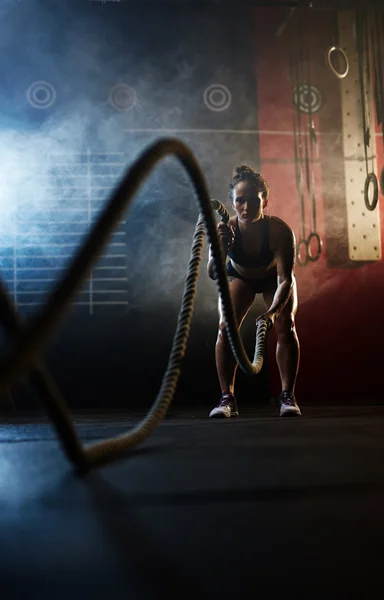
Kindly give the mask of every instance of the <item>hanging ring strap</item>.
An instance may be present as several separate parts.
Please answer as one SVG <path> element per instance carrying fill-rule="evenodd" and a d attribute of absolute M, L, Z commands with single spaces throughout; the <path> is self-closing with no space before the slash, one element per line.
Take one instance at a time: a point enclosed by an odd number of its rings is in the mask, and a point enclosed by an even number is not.
<path fill-rule="evenodd" d="M 298 191 L 300 196 L 301 211 L 302 219 L 302 242 L 305 238 L 305 231 L 306 213 L 305 208 L 304 175 L 305 162 L 304 153 L 304 145 L 306 141 L 305 137 L 303 145 L 302 119 L 299 94 L 301 88 L 304 90 L 304 75 L 303 54 L 302 31 L 302 16 L 299 11 L 297 20 L 298 32 L 297 40 L 299 45 L 295 47 L 296 53 L 294 64 L 294 76 L 296 81 L 297 97 L 296 114 L 297 120 L 294 127 L 295 155 L 295 160 L 298 164 L 299 182 L 298 180 L 299 187 Z M 299 265 L 303 266 L 308 263 L 307 248 L 305 248 L 305 258 L 303 263 L 300 257 L 300 248 L 303 244 L 299 244 L 297 250 L 297 257 Z"/>
<path fill-rule="evenodd" d="M 349 61 L 347 55 L 344 50 L 339 44 L 339 29 L 338 12 L 339 11 L 335 10 L 334 29 L 334 33 L 333 37 L 332 44 L 329 49 L 327 55 L 327 62 L 329 67 L 338 79 L 343 79 L 348 75 L 349 71 Z M 332 61 L 332 58 L 335 53 L 339 53 L 343 57 L 345 64 L 345 70 L 342 72 L 337 70 Z"/>
<path fill-rule="evenodd" d="M 381 193 L 384 197 L 384 166 L 381 171 L 380 180 Z"/>
<path fill-rule="evenodd" d="M 373 24 L 372 22 L 373 34 L 373 51 L 375 58 L 374 71 L 375 69 L 375 99 L 377 123 L 382 129 L 383 143 L 384 145 L 384 77 L 383 70 L 384 66 L 383 59 L 384 54 L 383 35 L 382 23 L 381 22 L 382 18 L 380 13 L 374 13 L 372 16 Z"/>
<path fill-rule="evenodd" d="M 384 50 L 384 13 L 377 15 L 377 26 L 378 44 L 379 48 L 378 53 L 378 60 L 380 80 L 380 94 L 381 98 L 382 120 L 381 126 L 382 128 L 382 134 L 383 148 L 384 146 L 384 79 L 383 70 L 384 66 L 383 62 Z M 384 191 L 382 191 L 382 192 L 384 196 Z"/>
<path fill-rule="evenodd" d="M 302 168 L 301 161 L 299 155 L 299 143 L 297 137 L 298 135 L 296 127 L 296 123 L 294 119 L 294 149 L 295 163 L 296 183 L 297 191 L 300 198 L 301 219 L 302 221 L 301 227 L 302 231 L 302 237 L 305 238 L 305 202 L 304 198 Z"/>
<path fill-rule="evenodd" d="M 356 34 L 357 42 L 358 64 L 359 78 L 361 102 L 364 149 L 366 172 L 367 178 L 370 171 L 368 163 L 369 162 L 368 155 L 368 148 L 370 140 L 369 118 L 367 118 L 367 105 L 366 90 L 365 64 L 364 57 L 366 60 L 365 27 L 365 20 L 362 14 L 357 13 L 356 18 Z"/>
<path fill-rule="evenodd" d="M 372 171 L 369 168 L 368 148 L 370 144 L 371 108 L 370 110 L 371 92 L 370 87 L 371 83 L 370 70 L 370 48 L 368 36 L 369 32 L 369 21 L 366 15 L 357 15 L 357 39 L 358 59 L 361 99 L 363 122 L 364 148 L 366 168 L 366 178 L 364 188 L 364 202 L 368 211 L 375 211 L 378 202 L 379 190 L 377 177 L 374 171 L 374 158 L 372 153 Z M 373 198 L 371 203 L 369 196 L 369 192 L 371 184 L 373 185 Z"/>
<path fill-rule="evenodd" d="M 373 49 L 372 44 L 374 36 L 374 33 L 372 29 L 372 20 L 369 13 L 365 15 L 365 44 L 367 83 L 367 98 L 368 120 L 368 129 L 366 134 L 367 140 L 367 145 L 369 148 L 372 136 L 374 140 L 375 132 L 373 113 L 373 106 L 372 77 L 371 58 L 373 54 Z M 371 148 L 371 171 L 375 172 L 375 158 L 372 145 Z"/>
<path fill-rule="evenodd" d="M 308 261 L 315 262 L 320 258 L 322 251 L 323 244 L 320 236 L 317 232 L 317 217 L 316 194 L 316 187 L 314 165 L 314 157 L 313 146 L 316 141 L 316 136 L 315 129 L 312 117 L 312 107 L 310 102 L 309 109 L 309 129 L 308 133 L 309 153 L 308 155 L 306 144 L 306 158 L 307 174 L 309 182 L 308 190 L 312 206 L 312 218 L 313 228 L 307 239 L 306 249 Z M 309 89 L 311 89 L 311 78 L 310 53 L 308 45 L 305 54 L 306 59 L 307 81 Z M 312 255 L 311 248 L 311 242 L 315 239 L 317 243 L 317 250 L 316 254 Z"/>
<path fill-rule="evenodd" d="M 293 36 L 291 37 L 290 54 L 290 71 L 292 88 L 296 85 L 297 95 L 296 112 L 293 116 L 293 127 L 294 149 L 295 174 L 296 180 L 296 188 L 300 201 L 302 238 L 305 238 L 305 209 L 303 189 L 302 174 L 301 143 L 300 133 L 301 129 L 300 112 L 298 96 L 300 82 L 300 78 L 297 72 L 297 67 L 295 64 L 295 59 L 293 41 Z"/>
<path fill-rule="evenodd" d="M 380 36 L 380 23 L 379 19 L 372 15 L 371 20 L 372 50 L 374 77 L 374 97 L 375 103 L 377 124 L 382 126 L 383 120 L 383 84 L 382 61 L 382 52 Z"/>
<path fill-rule="evenodd" d="M 328 65 L 332 71 L 338 79 L 344 79 L 348 75 L 349 71 L 349 62 L 348 57 L 345 51 L 339 46 L 333 46 L 328 50 L 327 59 Z M 345 62 L 345 70 L 342 72 L 337 71 L 332 62 L 331 57 L 336 52 L 341 54 Z"/>

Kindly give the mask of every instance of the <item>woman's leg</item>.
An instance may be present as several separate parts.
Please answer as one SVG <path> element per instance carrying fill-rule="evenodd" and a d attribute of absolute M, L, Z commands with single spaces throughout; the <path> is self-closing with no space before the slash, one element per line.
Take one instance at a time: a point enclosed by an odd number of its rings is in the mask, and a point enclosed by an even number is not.
<path fill-rule="evenodd" d="M 295 387 L 299 365 L 300 357 L 300 348 L 295 325 L 295 317 L 298 305 L 296 280 L 294 281 L 293 292 L 291 297 L 281 313 L 275 320 L 275 329 L 277 337 L 276 359 L 280 375 L 282 390 L 282 402 L 285 398 L 294 397 Z M 273 301 L 275 290 L 267 290 L 263 294 L 268 309 Z M 300 411 L 295 409 L 296 413 L 300 415 Z"/>
<path fill-rule="evenodd" d="M 234 389 L 235 376 L 237 368 L 237 363 L 233 355 L 232 350 L 226 332 L 222 309 L 220 300 L 219 302 L 219 314 L 220 318 L 218 335 L 216 345 L 216 362 L 217 372 L 222 394 L 234 394 Z M 243 280 L 237 278 L 233 278 L 229 285 L 233 306 L 239 329 L 255 298 L 255 294 Z"/>

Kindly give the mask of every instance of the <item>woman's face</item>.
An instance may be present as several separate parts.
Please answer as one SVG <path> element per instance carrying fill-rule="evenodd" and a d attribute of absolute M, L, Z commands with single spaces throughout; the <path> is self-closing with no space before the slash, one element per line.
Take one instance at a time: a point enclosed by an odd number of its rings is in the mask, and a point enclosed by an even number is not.
<path fill-rule="evenodd" d="M 257 189 L 254 184 L 248 181 L 242 181 L 235 185 L 233 192 L 233 205 L 239 220 L 245 223 L 251 223 L 260 219 L 263 215 L 263 210 L 267 204 L 267 200 L 262 198 L 262 192 Z"/>

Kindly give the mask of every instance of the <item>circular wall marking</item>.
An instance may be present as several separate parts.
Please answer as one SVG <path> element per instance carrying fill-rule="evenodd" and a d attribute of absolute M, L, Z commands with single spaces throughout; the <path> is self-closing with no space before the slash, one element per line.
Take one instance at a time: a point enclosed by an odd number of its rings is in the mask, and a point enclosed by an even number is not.
<path fill-rule="evenodd" d="M 232 96 L 230 90 L 225 86 L 221 84 L 212 84 L 205 89 L 203 97 L 205 105 L 211 110 L 217 112 L 225 111 L 230 107 L 232 100 Z"/>
<path fill-rule="evenodd" d="M 43 81 L 36 81 L 30 85 L 27 90 L 27 99 L 30 105 L 38 109 L 47 109 L 51 107 L 55 103 L 57 95 L 55 88 L 49 82 Z"/>
<path fill-rule="evenodd" d="M 137 98 L 135 89 L 125 84 L 117 84 L 110 89 L 109 96 L 109 102 L 114 109 L 118 111 L 129 111 L 135 106 Z"/>
<path fill-rule="evenodd" d="M 305 85 L 296 86 L 293 90 L 293 102 L 296 107 L 298 107 L 300 111 L 307 114 L 310 112 L 314 113 L 319 111 L 322 105 L 322 97 L 321 93 L 319 89 L 313 85 L 303 84 Z"/>

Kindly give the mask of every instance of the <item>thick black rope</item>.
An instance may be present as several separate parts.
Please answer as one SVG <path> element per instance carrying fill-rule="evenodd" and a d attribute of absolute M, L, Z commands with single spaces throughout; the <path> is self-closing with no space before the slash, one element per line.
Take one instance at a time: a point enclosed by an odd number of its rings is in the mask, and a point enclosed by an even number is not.
<path fill-rule="evenodd" d="M 154 143 L 141 155 L 127 172 L 69 266 L 65 275 L 51 295 L 44 309 L 27 324 L 21 322 L 4 288 L 0 284 L 0 305 L 5 328 L 14 341 L 11 351 L 0 364 L 0 389 L 8 387 L 27 370 L 32 370 L 32 380 L 41 393 L 42 401 L 68 457 L 77 467 L 84 469 L 113 458 L 144 440 L 154 430 L 164 417 L 175 393 L 188 340 L 198 277 L 206 231 L 210 244 L 215 267 L 217 287 L 222 301 L 222 307 L 228 338 L 234 355 L 239 365 L 246 374 L 253 375 L 259 373 L 263 362 L 267 324 L 264 320 L 258 323 L 254 363 L 249 361 L 239 334 L 229 290 L 222 247 L 217 231 L 213 208 L 217 209 L 223 220 L 227 219 L 226 209 L 219 203 L 210 200 L 206 181 L 197 161 L 187 146 L 178 139 L 163 139 Z M 67 407 L 49 374 L 41 363 L 40 356 L 60 319 L 105 246 L 116 225 L 129 205 L 140 186 L 158 162 L 169 155 L 176 156 L 188 173 L 196 192 L 201 211 L 194 235 L 192 248 L 178 320 L 167 368 L 159 392 L 151 409 L 141 422 L 129 432 L 116 438 L 92 444 L 86 448 L 82 446 L 74 427 Z"/>
<path fill-rule="evenodd" d="M 84 466 L 85 462 L 84 450 L 78 437 L 65 401 L 55 383 L 48 370 L 40 362 L 32 371 L 30 376 L 32 383 L 38 392 L 38 397 L 46 411 L 56 430 L 57 435 L 62 442 L 67 456 L 72 463 L 79 467 Z M 5 288 L 0 279 L 0 313 L 3 325 L 7 335 L 11 338 L 19 332 L 22 326 L 22 322 L 13 305 Z"/>

